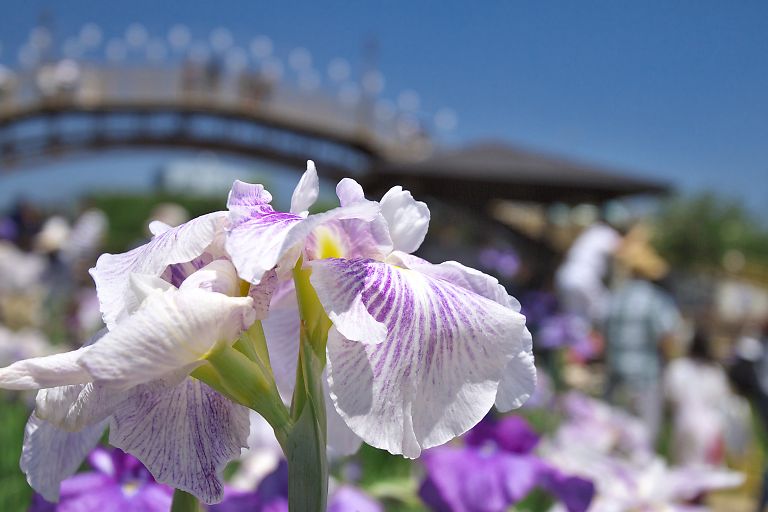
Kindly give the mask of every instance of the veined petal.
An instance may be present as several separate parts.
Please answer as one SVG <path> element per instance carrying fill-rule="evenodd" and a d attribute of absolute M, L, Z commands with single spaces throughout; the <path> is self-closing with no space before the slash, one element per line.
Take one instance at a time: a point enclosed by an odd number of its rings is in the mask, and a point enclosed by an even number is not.
<path fill-rule="evenodd" d="M 426 203 L 415 201 L 410 192 L 399 186 L 394 186 L 381 198 L 381 212 L 388 224 L 390 235 L 394 244 L 394 249 L 410 253 L 416 251 L 423 241 L 427 233 L 430 217 L 430 213 Z"/>
<path fill-rule="evenodd" d="M 497 394 L 495 406 L 503 413 L 520 407 L 533 395 L 537 381 L 537 373 L 532 352 L 532 336 L 526 327 L 522 337 L 522 347 L 509 362 L 504 370 Z"/>
<path fill-rule="evenodd" d="M 409 263 L 409 268 L 430 276 L 448 281 L 456 285 L 476 293 L 513 310 L 519 312 L 521 308 L 519 301 L 507 293 L 503 286 L 493 277 L 454 261 L 434 265 L 425 261 L 419 262 L 411 256 L 405 260 Z M 526 327 L 523 333 L 521 350 L 512 357 L 504 371 L 498 390 L 496 404 L 497 408 L 503 412 L 518 408 L 524 404 L 532 395 L 536 385 L 536 371 L 532 349 L 532 336 Z"/>
<path fill-rule="evenodd" d="M 24 360 L 14 363 L 7 367 L 0 369 L 0 388 L 19 390 L 37 389 L 76 384 L 83 384 L 89 382 L 92 378 L 78 363 L 79 358 L 92 347 L 83 347 L 78 350 Z"/>
<path fill-rule="evenodd" d="M 336 408 L 352 430 L 371 445 L 416 458 L 422 449 L 442 444 L 466 431 L 483 418 L 493 404 L 502 373 L 509 360 L 523 350 L 524 317 L 513 310 L 451 283 L 416 272 L 369 260 L 327 260 L 313 262 L 312 282 L 324 307 L 335 324 L 328 337 L 329 377 L 331 392 Z M 350 332 L 359 335 L 357 341 L 371 341 L 357 323 L 362 315 L 345 314 L 351 308 L 365 310 L 373 321 L 385 327 L 385 339 L 379 344 L 356 343 L 343 333 Z M 347 300 L 345 311 L 337 297 L 349 298 L 356 289 L 357 301 Z"/>
<path fill-rule="evenodd" d="M 233 342 L 255 319 L 251 297 L 229 297 L 218 293 L 195 289 L 182 291 L 170 289 L 165 292 L 149 296 L 137 312 L 119 324 L 79 359 L 80 365 L 88 371 L 95 381 L 114 387 L 129 387 L 163 377 L 173 372 L 184 369 L 190 370 L 219 342 Z"/>
<path fill-rule="evenodd" d="M 50 502 L 57 502 L 59 495 L 59 488 L 61 481 L 74 474 L 82 463 L 88 453 L 98 442 L 106 426 L 104 422 L 87 427 L 78 432 L 68 432 L 60 429 L 32 414 L 26 426 L 20 466 L 22 471 L 26 474 L 29 485 Z"/>
<path fill-rule="evenodd" d="M 126 299 L 129 286 L 129 276 L 134 273 L 160 276 L 167 266 L 192 260 L 201 255 L 214 240 L 218 231 L 222 229 L 227 212 L 215 212 L 191 220 L 186 223 L 159 233 L 149 242 L 128 252 L 119 254 L 103 254 L 90 272 L 96 284 L 102 315 L 106 325 L 111 330 L 124 318 L 128 315 L 126 308 Z"/>
<path fill-rule="evenodd" d="M 291 203 L 290 212 L 303 217 L 307 217 L 309 208 L 314 204 L 318 197 L 319 193 L 319 181 L 314 162 L 311 160 L 307 160 L 307 168 L 293 192 Z"/>
<path fill-rule="evenodd" d="M 35 415 L 60 429 L 72 432 L 77 432 L 88 426 L 101 422 L 109 417 L 117 406 L 127 398 L 126 394 L 93 383 L 43 389 L 38 392 L 36 399 Z"/>
<path fill-rule="evenodd" d="M 371 201 L 338 208 L 305 218 L 296 214 L 275 212 L 265 199 L 271 198 L 261 185 L 250 185 L 237 181 L 230 194 L 229 206 L 230 210 L 230 226 L 226 242 L 226 248 L 241 278 L 253 284 L 258 284 L 267 271 L 277 267 L 278 275 L 282 276 L 291 269 L 301 254 L 306 239 L 315 228 L 329 222 L 344 219 L 356 219 L 371 221 L 379 212 L 379 206 Z"/>
<path fill-rule="evenodd" d="M 278 390 L 286 403 L 290 402 L 295 385 L 299 347 L 300 323 L 297 300 L 292 282 L 287 280 L 276 293 L 270 305 L 269 314 L 262 322 L 263 329 L 266 337 L 270 360 Z"/>
<path fill-rule="evenodd" d="M 238 457 L 247 444 L 249 432 L 249 410 L 232 402 L 196 379 L 187 378 L 174 387 L 159 381 L 140 386 L 131 392 L 131 398 L 114 412 L 110 428 L 110 443 L 137 457 L 149 470 L 157 481 L 191 493 L 208 504 L 220 501 L 223 495 L 222 471 L 228 462 Z"/>

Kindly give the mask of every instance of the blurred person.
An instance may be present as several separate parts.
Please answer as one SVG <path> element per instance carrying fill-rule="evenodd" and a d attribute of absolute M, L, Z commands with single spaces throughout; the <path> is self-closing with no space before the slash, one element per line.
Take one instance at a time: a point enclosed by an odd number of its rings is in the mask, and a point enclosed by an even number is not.
<path fill-rule="evenodd" d="M 660 383 L 663 351 L 672 341 L 680 321 L 678 309 L 670 297 L 655 282 L 666 276 L 668 269 L 666 262 L 645 242 L 631 239 L 617 251 L 617 262 L 625 268 L 629 276 L 616 290 L 611 299 L 604 324 L 604 334 L 606 346 L 607 380 L 605 392 L 606 399 L 613 404 L 626 407 L 644 421 L 654 440 L 660 424 L 662 407 Z"/>
<path fill-rule="evenodd" d="M 585 229 L 576 239 L 567 252 L 564 261 L 555 274 L 555 284 L 560 305 L 564 312 L 579 316 L 592 323 L 599 322 L 604 313 L 608 299 L 609 291 L 605 283 L 608 274 L 610 258 L 620 243 L 621 237 L 618 231 L 602 221 L 598 221 Z"/>
<path fill-rule="evenodd" d="M 725 456 L 725 434 L 727 426 L 727 417 L 726 408 L 735 398 L 731 392 L 725 370 L 718 362 L 713 355 L 709 339 L 702 330 L 696 330 L 690 345 L 688 355 L 671 361 L 664 373 L 664 395 L 673 407 L 673 431 L 672 458 L 679 465 L 723 465 Z"/>
<path fill-rule="evenodd" d="M 768 435 L 768 320 L 762 324 L 762 332 L 743 336 L 737 343 L 733 360 L 729 369 L 729 375 L 737 390 L 751 401 L 755 412 L 758 418 L 757 427 L 762 433 L 756 437 L 764 443 Z M 759 500 L 756 511 L 763 512 L 768 504 L 768 462 L 763 461 L 764 469 Z M 763 445 L 763 454 L 768 453 L 768 446 Z"/>

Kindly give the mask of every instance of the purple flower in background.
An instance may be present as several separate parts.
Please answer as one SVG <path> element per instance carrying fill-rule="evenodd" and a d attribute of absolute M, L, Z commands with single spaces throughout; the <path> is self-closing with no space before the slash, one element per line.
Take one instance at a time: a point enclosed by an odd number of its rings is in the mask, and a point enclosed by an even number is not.
<path fill-rule="evenodd" d="M 226 490 L 224 499 L 221 503 L 208 506 L 209 512 L 288 512 L 288 466 L 284 459 L 273 472 L 263 479 L 256 491 L 239 491 L 230 488 Z M 383 507 L 369 496 L 360 490 L 350 486 L 342 485 L 335 490 L 329 500 L 328 512 L 383 512 Z"/>
<path fill-rule="evenodd" d="M 53 504 L 46 501 L 38 493 L 34 497 L 29 512 L 68 511 L 93 511 L 150 512 L 166 512 L 170 510 L 173 492 L 171 488 L 157 483 L 139 460 L 117 449 L 108 450 L 97 448 L 88 455 L 88 460 L 94 471 L 78 474 L 63 481 L 61 485 L 59 504 Z"/>
<path fill-rule="evenodd" d="M 486 248 L 481 250 L 478 256 L 479 263 L 486 269 L 504 279 L 510 279 L 516 275 L 520 269 L 521 263 L 519 256 L 516 251 L 510 248 L 499 249 L 495 248 Z"/>
<path fill-rule="evenodd" d="M 557 309 L 557 300 L 554 294 L 546 291 L 535 290 L 524 293 L 521 297 L 521 313 L 526 317 L 528 325 L 535 328 L 539 326 L 541 322 L 555 313 Z"/>
<path fill-rule="evenodd" d="M 440 447 L 429 450 L 423 456 L 427 476 L 419 492 L 422 499 L 432 510 L 456 512 L 485 512 L 502 511 L 526 497 L 535 488 L 541 488 L 562 502 L 569 512 L 581 512 L 586 511 L 594 494 L 594 485 L 588 480 L 563 474 L 530 452 L 538 442 L 538 436 L 522 418 L 511 416 L 498 421 L 486 418 L 465 437 L 466 447 Z"/>
<path fill-rule="evenodd" d="M 207 506 L 210 512 L 288 512 L 288 468 L 286 460 L 282 460 L 274 471 L 265 477 L 255 491 L 238 491 L 230 488 L 226 489 L 224 499 L 221 503 Z"/>
<path fill-rule="evenodd" d="M 579 316 L 562 313 L 545 318 L 540 325 L 537 338 L 538 346 L 546 349 L 569 348 L 579 357 L 583 359 L 590 359 L 596 355 L 597 350 L 592 338 L 589 322 Z"/>

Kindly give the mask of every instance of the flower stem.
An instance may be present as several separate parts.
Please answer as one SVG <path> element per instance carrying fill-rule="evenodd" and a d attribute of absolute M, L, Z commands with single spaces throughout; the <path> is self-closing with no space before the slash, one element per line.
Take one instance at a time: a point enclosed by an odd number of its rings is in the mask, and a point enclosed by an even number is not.
<path fill-rule="evenodd" d="M 327 441 L 327 424 L 325 408 L 325 390 L 323 384 L 327 335 L 331 324 L 309 280 L 311 269 L 303 269 L 301 259 L 293 270 L 301 323 L 296 383 L 291 408 L 292 429 L 284 450 L 288 461 L 289 475 L 289 508 L 290 512 L 325 511 L 327 502 L 328 468 L 326 449 Z"/>
<path fill-rule="evenodd" d="M 202 512 L 203 509 L 197 499 L 192 495 L 179 489 L 175 489 L 171 508 L 171 512 Z"/>

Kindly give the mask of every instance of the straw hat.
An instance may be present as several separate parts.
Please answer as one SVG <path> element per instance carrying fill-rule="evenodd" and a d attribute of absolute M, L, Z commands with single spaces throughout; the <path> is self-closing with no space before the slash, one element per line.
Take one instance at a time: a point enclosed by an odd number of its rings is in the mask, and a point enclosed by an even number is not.
<path fill-rule="evenodd" d="M 651 234 L 650 228 L 644 224 L 638 224 L 625 236 L 615 255 L 616 261 L 630 271 L 640 276 L 650 280 L 658 280 L 665 276 L 669 270 L 669 265 L 655 250 L 650 244 Z"/>

